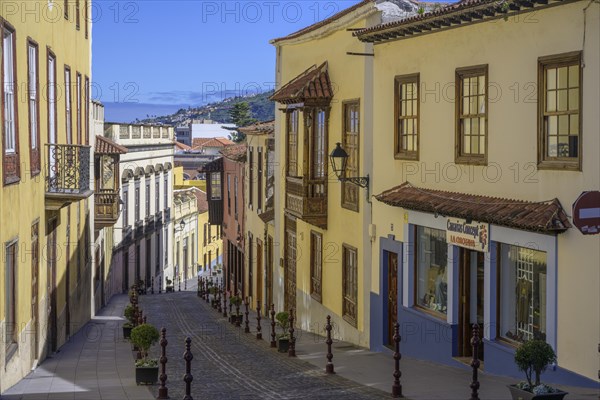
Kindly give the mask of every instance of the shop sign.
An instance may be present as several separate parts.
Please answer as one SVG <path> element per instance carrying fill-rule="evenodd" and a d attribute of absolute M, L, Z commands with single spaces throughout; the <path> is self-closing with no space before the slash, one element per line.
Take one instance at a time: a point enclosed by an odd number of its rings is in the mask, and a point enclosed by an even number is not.
<path fill-rule="evenodd" d="M 464 219 L 456 218 L 447 218 L 446 237 L 447 243 L 448 243 L 469 249 L 484 252 L 488 252 L 489 234 L 489 224 L 475 221 L 468 221 Z"/>

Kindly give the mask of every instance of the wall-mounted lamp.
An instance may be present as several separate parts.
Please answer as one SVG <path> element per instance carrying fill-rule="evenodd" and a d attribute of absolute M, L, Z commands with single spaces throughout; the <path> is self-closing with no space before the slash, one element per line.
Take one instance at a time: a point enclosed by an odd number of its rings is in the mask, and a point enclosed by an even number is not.
<path fill-rule="evenodd" d="M 342 148 L 340 143 L 338 142 L 335 149 L 331 152 L 330 157 L 332 167 L 339 181 L 344 182 L 349 182 L 363 188 L 369 189 L 369 174 L 365 177 L 345 177 L 346 170 L 347 166 L 348 155 L 346 151 Z"/>

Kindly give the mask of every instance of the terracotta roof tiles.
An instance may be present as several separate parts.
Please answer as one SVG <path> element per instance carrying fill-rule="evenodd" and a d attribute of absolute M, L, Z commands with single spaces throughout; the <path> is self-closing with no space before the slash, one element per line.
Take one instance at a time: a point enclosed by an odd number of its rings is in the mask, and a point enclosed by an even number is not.
<path fill-rule="evenodd" d="M 557 199 L 541 202 L 535 202 L 453 192 L 418 188 L 406 181 L 401 185 L 385 191 L 375 197 L 379 201 L 389 205 L 419 211 L 480 221 L 513 228 L 546 233 L 562 233 L 571 227 L 566 213 Z"/>
<path fill-rule="evenodd" d="M 95 147 L 94 152 L 98 154 L 124 154 L 128 152 L 127 148 L 118 144 L 110 139 L 100 135 L 96 135 Z"/>
<path fill-rule="evenodd" d="M 333 96 L 333 92 L 328 72 L 328 65 L 326 61 L 319 66 L 313 65 L 302 73 L 284 85 L 273 94 L 269 99 L 285 104 L 298 103 L 302 103 L 308 100 L 329 102 Z"/>

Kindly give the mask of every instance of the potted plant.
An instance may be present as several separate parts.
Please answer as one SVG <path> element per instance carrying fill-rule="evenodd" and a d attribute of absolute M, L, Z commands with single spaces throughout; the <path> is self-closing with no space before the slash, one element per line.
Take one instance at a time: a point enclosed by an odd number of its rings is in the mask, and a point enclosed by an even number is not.
<path fill-rule="evenodd" d="M 235 323 L 239 327 L 243 321 L 243 315 L 239 312 L 239 308 L 242 302 L 242 301 L 241 297 L 237 296 L 233 296 L 229 299 L 231 306 L 235 307 L 234 314 L 231 315 L 231 323 Z"/>
<path fill-rule="evenodd" d="M 209 289 L 209 294 L 211 294 L 213 296 L 211 300 L 211 303 L 212 307 L 216 309 L 217 307 L 217 301 L 216 297 L 218 289 L 214 286 L 210 286 Z"/>
<path fill-rule="evenodd" d="M 277 335 L 278 351 L 284 353 L 288 352 L 290 339 L 289 332 L 289 313 L 285 311 L 277 313 L 275 317 L 277 321 L 277 325 L 281 328 L 281 333 Z"/>
<path fill-rule="evenodd" d="M 173 292 L 173 281 L 167 277 L 166 278 L 166 292 Z"/>
<path fill-rule="evenodd" d="M 132 330 L 135 325 L 134 316 L 134 310 L 133 306 L 130 304 L 125 307 L 124 312 L 124 316 L 127 320 L 128 321 L 123 324 L 123 335 L 125 339 L 129 339 Z"/>
<path fill-rule="evenodd" d="M 519 370 L 525 373 L 527 381 L 523 381 L 515 385 L 508 385 L 513 400 L 562 400 L 567 393 L 541 383 L 540 378 L 542 372 L 546 370 L 547 366 L 552 363 L 556 362 L 556 354 L 550 345 L 543 340 L 535 339 L 522 343 L 517 349 L 515 355 L 515 362 Z"/>
<path fill-rule="evenodd" d="M 141 350 L 142 358 L 136 361 L 136 384 L 144 383 L 149 384 L 153 384 L 157 382 L 158 378 L 158 360 L 154 359 L 148 358 L 148 352 L 151 346 L 159 340 L 159 332 L 153 325 L 145 323 L 133 328 L 131 335 L 131 341 Z"/>

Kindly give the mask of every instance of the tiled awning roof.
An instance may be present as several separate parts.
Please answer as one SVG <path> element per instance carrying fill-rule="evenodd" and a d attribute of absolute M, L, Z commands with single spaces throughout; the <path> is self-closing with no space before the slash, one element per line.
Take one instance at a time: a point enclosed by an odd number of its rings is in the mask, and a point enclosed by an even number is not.
<path fill-rule="evenodd" d="M 418 188 L 406 181 L 401 185 L 385 191 L 374 197 L 378 200 L 389 205 L 419 211 L 480 221 L 513 228 L 546 233 L 562 233 L 571 227 L 567 216 L 558 199 L 542 202 L 534 202 L 452 192 Z"/>
<path fill-rule="evenodd" d="M 223 156 L 233 161 L 238 162 L 246 162 L 247 146 L 246 142 L 238 145 L 228 146 L 219 151 Z"/>
<path fill-rule="evenodd" d="M 314 65 L 287 83 L 275 92 L 269 99 L 284 104 L 289 104 L 309 102 L 329 103 L 333 96 L 333 92 L 328 73 L 328 64 L 325 62 L 318 67 Z"/>
<path fill-rule="evenodd" d="M 238 128 L 238 131 L 247 135 L 259 135 L 270 134 L 274 133 L 274 119 L 269 121 L 258 122 L 247 126 Z"/>
<path fill-rule="evenodd" d="M 510 16 L 540 8 L 552 6 L 562 2 L 567 3 L 573 0 L 506 0 L 502 1 L 494 0 L 463 0 L 445 5 L 431 11 L 394 21 L 380 24 L 359 30 L 353 33 L 361 42 L 380 43 L 392 40 L 399 40 L 409 37 L 431 33 L 436 31 L 454 28 L 458 26 Z"/>
<path fill-rule="evenodd" d="M 128 152 L 127 148 L 118 144 L 115 142 L 105 137 L 100 135 L 96 135 L 95 147 L 94 152 L 97 154 L 124 154 Z"/>

